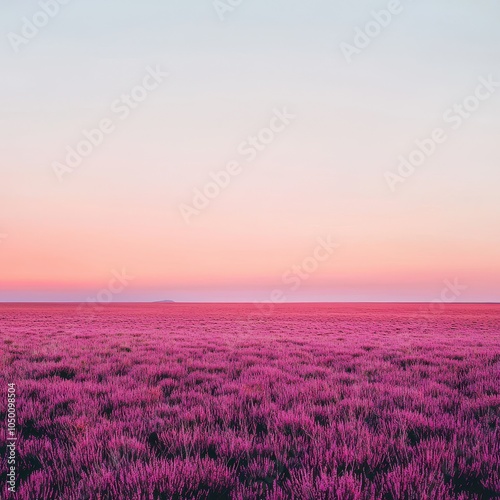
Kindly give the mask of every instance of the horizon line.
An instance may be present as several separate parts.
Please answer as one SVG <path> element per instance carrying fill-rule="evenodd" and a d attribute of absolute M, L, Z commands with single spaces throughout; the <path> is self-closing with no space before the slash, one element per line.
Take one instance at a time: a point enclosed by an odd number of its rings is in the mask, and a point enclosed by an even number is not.
<path fill-rule="evenodd" d="M 175 301 L 116 301 L 103 303 L 96 301 L 92 302 L 88 301 L 0 301 L 0 305 L 3 304 L 80 304 L 99 305 L 103 307 L 111 305 L 138 304 L 151 304 L 164 305 L 187 304 L 266 304 L 280 305 L 299 304 L 431 304 L 435 303 L 447 305 L 487 304 L 492 305 L 500 305 L 500 301 L 458 301 L 450 302 L 433 300 L 433 301 L 336 301 L 287 301 L 283 302 L 263 301 Z"/>

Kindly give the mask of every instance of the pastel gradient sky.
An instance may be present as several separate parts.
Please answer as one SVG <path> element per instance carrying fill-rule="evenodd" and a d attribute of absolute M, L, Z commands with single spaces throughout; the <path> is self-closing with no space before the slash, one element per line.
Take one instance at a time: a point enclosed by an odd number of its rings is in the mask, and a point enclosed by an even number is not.
<path fill-rule="evenodd" d="M 386 8 L 388 1 L 292 0 L 245 0 L 221 22 L 211 0 L 72 0 L 16 54 L 7 35 L 21 32 L 24 16 L 31 18 L 40 8 L 36 1 L 4 2 L 0 8 L 0 110 L 0 301 L 83 301 L 106 289 L 114 271 L 124 270 L 135 278 L 112 300 L 240 301 L 269 300 L 273 289 L 281 290 L 289 301 L 428 301 L 439 299 L 445 280 L 457 280 L 466 287 L 458 301 L 500 301 L 500 262 L 500 88 L 457 130 L 442 121 L 445 111 L 474 93 L 480 77 L 500 79 L 500 3 L 488 0 L 436 0 L 402 1 L 403 10 L 349 65 L 339 47 L 342 42 L 353 43 L 354 32 L 372 19 L 371 11 Z M 53 161 L 63 161 L 67 146 L 75 146 L 82 138 L 82 130 L 94 128 L 105 117 L 112 117 L 117 129 L 74 170 L 59 181 L 52 168 Z M 393 192 L 383 174 L 396 170 L 399 156 L 411 153 L 416 139 L 428 137 L 436 126 L 446 129 L 448 140 Z M 208 175 L 239 159 L 243 171 L 188 225 L 178 209 L 211 179 Z M 114 101 L 142 81 L 147 67 L 160 65 L 170 75 L 123 121 L 109 110 Z M 286 107 L 296 119 L 249 163 L 236 151 L 241 143 L 267 126 L 274 110 Z M 340 246 L 293 290 L 282 276 L 314 252 L 318 237 L 330 235 Z"/>

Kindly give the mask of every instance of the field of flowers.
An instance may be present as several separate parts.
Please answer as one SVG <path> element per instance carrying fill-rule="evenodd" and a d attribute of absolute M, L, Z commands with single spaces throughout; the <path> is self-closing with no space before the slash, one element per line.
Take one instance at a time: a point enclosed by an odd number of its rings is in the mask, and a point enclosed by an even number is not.
<path fill-rule="evenodd" d="M 423 305 L 332 304 L 278 305 L 258 315 L 254 305 L 176 304 L 110 305 L 95 311 L 70 305 L 4 305 L 0 305 L 0 422 L 6 422 L 7 385 L 17 385 L 17 492 L 12 497 L 20 500 L 189 499 L 473 499 L 500 498 L 500 305 L 449 305 L 431 310 Z M 6 425 L 0 425 L 0 498 L 7 498 Z"/>

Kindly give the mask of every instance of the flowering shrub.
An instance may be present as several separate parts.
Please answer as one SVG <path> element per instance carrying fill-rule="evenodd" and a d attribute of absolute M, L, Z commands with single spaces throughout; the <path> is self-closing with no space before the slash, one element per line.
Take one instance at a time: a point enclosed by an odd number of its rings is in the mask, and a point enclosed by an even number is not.
<path fill-rule="evenodd" d="M 17 384 L 18 472 L 16 497 L 20 500 L 141 499 L 446 499 L 493 498 L 500 493 L 500 307 L 492 305 L 446 305 L 436 316 L 422 318 L 417 305 L 321 304 L 276 305 L 271 312 L 256 319 L 255 329 L 237 330 L 255 310 L 253 305 L 197 305 L 177 304 L 127 305 L 113 304 L 94 312 L 92 321 L 82 321 L 81 313 L 72 305 L 4 305 L 0 306 L 0 382 L 5 389 L 10 381 Z M 0 429 L 0 477 L 3 489 L 7 476 L 5 424 Z M 6 422 L 6 406 L 1 402 L 0 421 Z"/>

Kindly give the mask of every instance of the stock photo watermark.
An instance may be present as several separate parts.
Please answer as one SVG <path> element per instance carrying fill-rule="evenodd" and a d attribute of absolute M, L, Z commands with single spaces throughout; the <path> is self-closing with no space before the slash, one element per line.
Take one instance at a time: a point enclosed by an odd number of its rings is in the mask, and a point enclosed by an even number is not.
<path fill-rule="evenodd" d="M 454 278 L 453 281 L 449 279 L 445 279 L 443 282 L 444 286 L 441 291 L 438 298 L 435 299 L 424 307 L 419 310 L 419 318 L 423 320 L 427 325 L 431 319 L 443 313 L 446 304 L 450 304 L 456 302 L 469 287 L 466 285 L 460 283 L 458 278 Z"/>
<path fill-rule="evenodd" d="M 17 454 L 17 448 L 16 450 L 17 440 L 16 426 L 17 418 L 16 395 L 16 383 L 9 383 L 7 390 L 7 442 L 6 446 L 7 454 L 6 458 L 7 462 L 7 488 L 9 492 L 16 493 L 16 476 Z"/>
<path fill-rule="evenodd" d="M 78 306 L 78 312 L 82 313 L 87 320 L 90 321 L 94 319 L 94 314 L 102 309 L 107 305 L 115 301 L 117 296 L 124 292 L 124 291 L 136 277 L 130 274 L 124 269 L 119 271 L 115 270 L 111 271 L 111 277 L 108 282 L 107 286 L 98 291 L 95 296 L 86 298 L 88 299 Z"/>
<path fill-rule="evenodd" d="M 373 41 L 381 35 L 385 29 L 389 27 L 395 18 L 403 12 L 404 7 L 400 0 L 390 0 L 385 9 L 371 12 L 371 19 L 362 27 L 356 27 L 354 30 L 354 36 L 351 42 L 341 42 L 340 48 L 347 62 L 352 63 L 354 56 L 359 55 L 371 45 Z"/>
<path fill-rule="evenodd" d="M 37 3 L 39 4 L 40 9 L 33 14 L 31 18 L 25 17 L 21 18 L 22 25 L 19 32 L 10 32 L 7 34 L 7 38 L 14 52 L 19 53 L 21 49 L 30 43 L 50 21 L 58 15 L 62 7 L 70 3 L 73 0 L 44 0 Z"/>
<path fill-rule="evenodd" d="M 311 254 L 303 259 L 301 263 L 293 265 L 282 274 L 282 282 L 286 287 L 272 290 L 267 301 L 255 303 L 256 307 L 261 311 L 265 307 L 269 307 L 271 311 L 275 304 L 283 303 L 288 300 L 287 293 L 298 291 L 304 281 L 309 279 L 319 268 L 321 264 L 329 260 L 333 254 L 335 249 L 341 246 L 332 240 L 331 236 L 317 238 L 317 244 Z"/>
<path fill-rule="evenodd" d="M 82 138 L 74 146 L 68 145 L 66 148 L 66 154 L 64 162 L 56 161 L 52 163 L 52 169 L 59 181 L 63 180 L 64 176 L 73 172 L 83 163 L 84 159 L 90 156 L 94 150 L 103 144 L 107 136 L 113 133 L 117 128 L 116 120 L 125 121 L 137 107 L 147 99 L 151 92 L 159 88 L 169 74 L 164 71 L 157 65 L 155 68 L 147 67 L 146 72 L 140 83 L 132 88 L 129 93 L 125 93 L 111 103 L 110 110 L 113 115 L 113 118 L 108 117 L 101 119 L 97 125 L 90 129 L 85 129 L 81 132 Z"/>
<path fill-rule="evenodd" d="M 446 126 L 438 127 L 433 130 L 426 138 L 414 140 L 416 147 L 406 156 L 400 155 L 398 159 L 398 164 L 395 171 L 388 170 L 384 173 L 384 177 L 390 190 L 394 193 L 398 185 L 406 182 L 406 180 L 415 174 L 418 167 L 421 167 L 437 150 L 439 145 L 443 144 L 450 138 L 450 132 L 447 128 L 456 131 L 481 108 L 481 104 L 491 98 L 500 87 L 500 81 L 497 81 L 492 74 L 487 77 L 479 76 L 479 82 L 474 91 L 460 102 L 456 103 L 445 111 L 442 115 L 442 119 Z"/>
<path fill-rule="evenodd" d="M 303 283 L 313 276 L 317 272 L 321 265 L 327 262 L 333 255 L 336 249 L 340 248 L 340 244 L 334 241 L 331 236 L 323 236 L 317 238 L 315 246 L 311 254 L 303 258 L 301 262 L 293 265 L 284 271 L 281 277 L 282 286 L 275 288 L 269 292 L 268 300 L 254 302 L 254 312 L 249 313 L 246 319 L 240 322 L 241 331 L 236 340 L 240 342 L 252 331 L 258 321 L 271 315 L 275 309 L 277 305 L 286 303 L 290 299 L 290 295 L 299 290 Z"/>
<path fill-rule="evenodd" d="M 226 15 L 231 13 L 235 11 L 237 7 L 243 3 L 243 0 L 213 0 L 212 4 L 221 22 L 226 19 Z"/>
<path fill-rule="evenodd" d="M 178 206 L 182 217 L 186 224 L 190 224 L 192 217 L 197 216 L 209 206 L 212 201 L 228 188 L 234 178 L 240 175 L 244 170 L 240 161 L 236 160 L 227 163 L 226 168 L 217 172 L 209 172 L 210 180 L 205 183 L 201 188 L 195 188 L 193 192 L 193 196 L 190 204 L 183 203 Z M 249 136 L 237 146 L 237 153 L 248 163 L 253 162 L 261 152 L 268 148 L 270 144 L 274 142 L 277 136 L 286 130 L 296 116 L 288 112 L 287 107 L 281 109 L 275 109 L 267 127 L 262 128 L 254 135 Z"/>
<path fill-rule="evenodd" d="M 442 315 L 447 304 L 451 304 L 458 301 L 461 296 L 469 287 L 460 283 L 458 278 L 455 277 L 453 280 L 447 279 L 443 280 L 444 287 L 440 291 L 439 296 L 428 303 L 422 304 L 417 311 L 416 316 L 418 328 L 422 333 L 431 328 L 436 328 L 436 321 L 438 316 Z M 400 333 L 405 349 L 409 352 L 414 352 L 415 342 L 415 338 L 411 330 L 407 329 Z"/>

